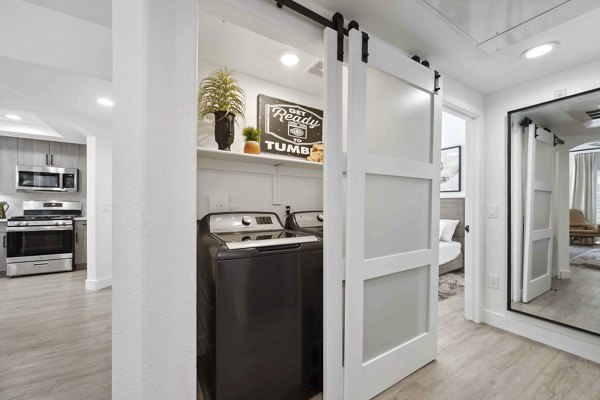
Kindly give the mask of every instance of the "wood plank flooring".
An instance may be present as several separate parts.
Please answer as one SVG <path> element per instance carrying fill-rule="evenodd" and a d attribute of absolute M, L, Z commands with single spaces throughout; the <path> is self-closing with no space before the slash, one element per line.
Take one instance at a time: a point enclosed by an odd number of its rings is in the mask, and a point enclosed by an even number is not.
<path fill-rule="evenodd" d="M 94 292 L 85 290 L 86 270 L 73 272 L 6 279 L 0 279 L 0 399 L 5 400 L 45 399 L 49 400 L 92 399 L 102 400 L 111 399 L 111 289 Z"/>
<path fill-rule="evenodd" d="M 552 289 L 536 298 L 528 303 L 513 302 L 511 307 L 518 310 L 585 329 L 589 331 L 600 333 L 600 268 L 572 264 L 570 267 L 571 271 L 571 279 L 552 279 Z M 598 246 L 570 246 L 571 258 Z"/>
<path fill-rule="evenodd" d="M 84 289 L 85 271 L 70 273 L 0 280 L 0 400 L 50 400 L 111 399 L 111 289 L 91 293 Z M 463 296 L 456 296 L 439 303 L 439 358 L 378 396 L 376 400 L 391 400 L 412 399 L 416 400 L 567 399 L 589 400 L 600 399 L 600 366 L 569 354 L 491 327 L 467 322 L 462 316 Z"/>

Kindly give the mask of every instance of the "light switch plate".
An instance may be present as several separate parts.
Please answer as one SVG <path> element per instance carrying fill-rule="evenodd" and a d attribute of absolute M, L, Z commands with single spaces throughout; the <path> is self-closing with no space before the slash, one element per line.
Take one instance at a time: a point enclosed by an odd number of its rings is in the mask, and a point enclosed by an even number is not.
<path fill-rule="evenodd" d="M 498 206 L 496 205 L 488 205 L 487 212 L 488 219 L 489 218 L 498 218 Z"/>
<path fill-rule="evenodd" d="M 230 211 L 228 195 L 224 194 L 211 194 L 208 196 L 209 204 L 209 212 L 212 213 L 221 212 L 225 212 Z"/>
<path fill-rule="evenodd" d="M 488 274 L 488 288 L 497 289 L 498 289 L 499 285 L 499 279 L 498 275 Z"/>

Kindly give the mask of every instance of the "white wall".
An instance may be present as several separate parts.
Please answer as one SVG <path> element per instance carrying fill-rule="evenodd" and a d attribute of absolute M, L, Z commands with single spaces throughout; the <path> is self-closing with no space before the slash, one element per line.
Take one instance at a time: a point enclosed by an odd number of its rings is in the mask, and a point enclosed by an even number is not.
<path fill-rule="evenodd" d="M 113 2 L 113 84 L 115 96 L 113 162 L 113 257 L 112 400 L 133 400 L 196 399 L 196 173 L 197 7 L 197 0 L 130 0 Z"/>
<path fill-rule="evenodd" d="M 88 182 L 87 239 L 87 269 L 86 290 L 99 290 L 112 285 L 112 158 L 112 140 L 108 134 L 104 137 L 91 137 L 87 139 L 88 145 L 88 164 L 87 168 Z"/>
<path fill-rule="evenodd" d="M 245 126 L 251 126 L 258 127 L 257 104 L 257 98 L 258 94 L 264 94 L 269 96 L 291 101 L 303 105 L 323 110 L 323 102 L 322 97 L 296 90 L 247 75 L 242 72 L 234 71 L 235 76 L 246 95 L 246 106 L 245 121 L 235 118 L 238 123 L 235 127 L 235 137 L 234 142 L 231 147 L 231 151 L 236 152 L 243 152 L 244 143 L 242 131 Z M 205 121 L 198 123 L 198 146 L 208 148 L 218 148 L 214 138 L 214 127 L 212 123 Z M 200 80 L 204 78 L 217 69 L 225 67 L 202 62 L 198 64 L 198 76 Z"/>
<path fill-rule="evenodd" d="M 554 90 L 566 88 L 569 95 L 600 87 L 600 59 L 572 69 L 564 71 L 504 90 L 486 96 L 485 117 L 485 200 L 488 205 L 497 205 L 499 212 L 498 218 L 486 218 L 484 235 L 485 273 L 499 276 L 499 289 L 485 288 L 484 317 L 485 321 L 493 325 L 497 326 L 596 361 L 600 361 L 600 339 L 551 324 L 507 312 L 507 247 L 508 239 L 507 224 L 508 220 L 507 195 L 508 191 L 507 166 L 507 112 L 513 110 L 553 99 Z"/>

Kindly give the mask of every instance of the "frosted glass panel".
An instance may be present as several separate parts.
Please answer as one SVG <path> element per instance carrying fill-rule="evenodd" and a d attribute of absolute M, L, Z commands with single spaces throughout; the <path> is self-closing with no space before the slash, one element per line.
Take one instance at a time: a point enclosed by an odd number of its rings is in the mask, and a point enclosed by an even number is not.
<path fill-rule="evenodd" d="M 430 222 L 431 184 L 430 180 L 370 174 L 366 174 L 365 192 L 365 230 L 364 249 L 365 259 L 430 248 Z M 398 229 L 400 225 L 411 229 Z"/>
<path fill-rule="evenodd" d="M 432 152 L 432 95 L 414 87 L 405 82 L 371 67 L 367 67 L 366 120 L 366 151 L 373 154 L 377 154 L 430 163 Z"/>
<path fill-rule="evenodd" d="M 532 243 L 531 266 L 532 275 L 531 280 L 532 280 L 546 274 L 548 270 L 548 253 L 549 239 L 541 239 Z"/>
<path fill-rule="evenodd" d="M 551 209 L 550 211 L 551 203 L 551 193 L 543 191 L 534 191 L 533 206 L 533 230 L 549 229 L 550 227 Z"/>
<path fill-rule="evenodd" d="M 548 145 L 542 142 L 537 141 L 536 145 L 535 166 L 535 180 L 551 183 L 554 165 L 554 150 L 553 146 Z"/>
<path fill-rule="evenodd" d="M 428 328 L 429 280 L 429 266 L 424 266 L 368 280 L 364 284 L 363 338 L 363 362 L 370 360 L 426 332 Z"/>

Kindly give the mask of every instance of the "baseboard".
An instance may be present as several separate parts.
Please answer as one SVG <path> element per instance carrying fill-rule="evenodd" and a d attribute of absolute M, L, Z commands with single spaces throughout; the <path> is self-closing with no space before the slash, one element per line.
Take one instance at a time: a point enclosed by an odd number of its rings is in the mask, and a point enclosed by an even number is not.
<path fill-rule="evenodd" d="M 564 351 L 595 362 L 600 364 L 600 337 L 589 334 L 564 327 L 523 315 L 507 311 L 505 315 L 489 310 L 484 310 L 484 322 L 490 325 Z"/>
<path fill-rule="evenodd" d="M 112 276 L 96 280 L 86 279 L 86 290 L 94 290 L 94 291 L 103 289 L 112 286 Z"/>
<path fill-rule="evenodd" d="M 572 275 L 572 272 L 569 270 L 560 270 L 559 273 L 559 279 L 571 279 Z"/>

